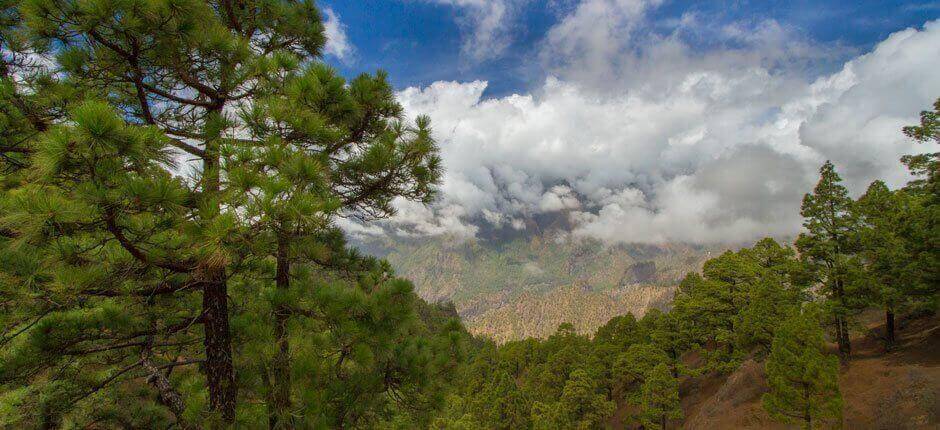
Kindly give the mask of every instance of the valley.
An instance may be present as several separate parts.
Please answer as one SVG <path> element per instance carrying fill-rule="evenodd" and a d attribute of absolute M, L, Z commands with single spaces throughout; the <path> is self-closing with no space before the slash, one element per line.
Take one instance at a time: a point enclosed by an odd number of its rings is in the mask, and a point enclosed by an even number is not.
<path fill-rule="evenodd" d="M 650 308 L 662 308 L 671 300 L 676 284 L 688 272 L 700 270 L 704 261 L 721 253 L 724 248 L 675 244 L 659 246 L 647 245 L 606 245 L 599 241 L 566 237 L 561 232 L 550 230 L 537 235 L 500 239 L 465 240 L 453 237 L 443 237 L 415 239 L 387 238 L 362 246 L 366 251 L 386 258 L 399 275 L 413 281 L 418 295 L 430 302 L 452 302 L 471 333 L 489 337 L 499 342 L 534 337 L 543 338 L 553 333 L 561 323 L 571 323 L 579 333 L 591 333 L 614 316 L 630 313 L 640 317 Z"/>

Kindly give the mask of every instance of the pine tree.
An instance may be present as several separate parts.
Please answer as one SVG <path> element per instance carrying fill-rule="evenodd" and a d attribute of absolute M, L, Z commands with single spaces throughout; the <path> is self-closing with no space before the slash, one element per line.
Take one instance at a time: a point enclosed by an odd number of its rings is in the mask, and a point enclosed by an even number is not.
<path fill-rule="evenodd" d="M 669 421 L 682 418 L 683 414 L 680 406 L 678 390 L 678 381 L 670 372 L 669 368 L 664 362 L 654 366 L 646 376 L 641 390 L 642 394 L 642 407 L 641 420 L 645 428 L 655 428 L 666 429 Z"/>
<path fill-rule="evenodd" d="M 605 325 L 598 328 L 595 333 L 594 342 L 600 345 L 609 345 L 616 351 L 622 352 L 632 345 L 641 341 L 642 337 L 641 329 L 635 317 L 628 312 L 627 314 L 611 318 Z"/>
<path fill-rule="evenodd" d="M 708 261 L 704 264 L 703 271 L 704 277 L 713 283 L 714 302 L 719 306 L 712 309 L 715 314 L 714 339 L 725 346 L 727 356 L 723 359 L 733 361 L 740 352 L 734 349 L 739 328 L 738 315 L 748 304 L 749 292 L 758 279 L 758 270 L 753 262 L 732 251 L 727 251 L 719 257 Z"/>
<path fill-rule="evenodd" d="M 759 352 L 765 354 L 769 352 L 776 328 L 781 320 L 798 308 L 806 298 L 805 285 L 807 281 L 805 273 L 791 248 L 782 246 L 773 239 L 765 238 L 750 248 L 741 249 L 738 255 L 751 262 L 756 272 L 756 276 L 748 287 L 746 304 L 736 317 L 737 322 L 736 343 L 741 350 L 748 351 L 755 347 L 761 348 Z"/>
<path fill-rule="evenodd" d="M 677 322 L 676 326 L 699 346 L 705 347 L 713 344 L 719 348 L 708 348 L 707 357 L 710 366 L 722 371 L 732 369 L 744 353 L 737 348 L 740 326 L 740 314 L 748 305 L 750 291 L 760 278 L 757 263 L 735 252 L 727 251 L 718 257 L 707 261 L 704 265 L 702 275 L 691 273 L 681 282 L 674 301 L 674 311 Z"/>
<path fill-rule="evenodd" d="M 501 368 L 495 374 L 493 378 L 485 384 L 483 390 L 475 400 L 474 409 L 484 427 L 496 429 L 507 429 L 523 428 L 527 426 L 529 419 L 530 401 L 518 387 L 512 376 Z"/>
<path fill-rule="evenodd" d="M 685 330 L 679 314 L 671 311 L 660 315 L 659 317 L 655 317 L 657 312 L 648 312 L 644 317 L 644 322 L 648 315 L 654 321 L 649 332 L 649 338 L 652 344 L 666 353 L 669 359 L 668 362 L 674 377 L 678 378 L 682 367 L 680 357 L 684 353 L 692 348 L 692 342 L 689 335 Z"/>
<path fill-rule="evenodd" d="M 613 412 L 615 407 L 613 402 L 609 401 L 600 391 L 597 383 L 584 369 L 578 369 L 573 371 L 565 384 L 560 397 L 557 402 L 549 404 L 540 403 L 533 407 L 533 422 L 536 428 L 542 428 L 546 429 L 559 428 L 587 430 L 603 428 L 606 420 Z"/>
<path fill-rule="evenodd" d="M 895 340 L 895 314 L 899 305 L 908 297 L 914 297 L 918 289 L 921 271 L 914 255 L 913 244 L 905 238 L 914 234 L 910 220 L 915 219 L 919 210 L 918 199 L 903 191 L 891 192 L 882 181 L 875 181 L 869 187 L 856 206 L 863 224 L 860 234 L 862 248 L 861 252 L 866 264 L 866 270 L 874 286 L 875 298 L 877 302 L 885 311 L 885 348 L 889 349 Z"/>
<path fill-rule="evenodd" d="M 853 258 L 858 249 L 857 235 L 859 228 L 859 222 L 853 210 L 853 203 L 832 163 L 827 161 L 820 170 L 820 179 L 812 194 L 808 194 L 804 197 L 801 212 L 807 232 L 800 235 L 796 243 L 801 255 L 812 269 L 828 299 L 829 309 L 834 319 L 837 340 L 841 357 L 844 361 L 851 352 L 849 321 L 853 312 L 866 305 L 866 296 L 861 285 L 852 281 L 853 274 L 858 268 L 858 262 Z"/>
<path fill-rule="evenodd" d="M 204 335 L 205 361 L 203 365 L 211 408 L 224 423 L 234 421 L 237 391 L 235 383 L 228 297 L 228 277 L 238 252 L 227 248 L 222 238 L 233 235 L 235 226 L 225 201 L 231 190 L 227 189 L 222 164 L 223 149 L 234 142 L 234 125 L 228 111 L 268 91 L 264 77 L 297 63 L 292 58 L 316 58 L 324 43 L 323 26 L 313 3 L 274 2 L 262 1 L 238 4 L 189 0 L 170 3 L 145 1 L 124 2 L 104 0 L 85 2 L 35 0 L 23 2 L 25 20 L 38 41 L 55 52 L 62 73 L 70 83 L 98 94 L 121 112 L 120 118 L 135 126 L 146 126 L 162 134 L 164 142 L 198 161 L 199 165 L 186 208 L 196 229 L 218 235 L 205 235 L 191 244 L 201 250 L 195 261 L 159 261 L 164 270 L 194 274 L 192 281 L 201 292 L 202 309 L 200 321 Z M 148 249 L 137 248 L 123 212 L 101 214 L 113 234 L 125 236 L 124 247 L 143 264 L 152 266 L 155 260 Z"/>
<path fill-rule="evenodd" d="M 902 159 L 916 179 L 910 182 L 906 188 L 912 194 L 922 197 L 923 206 L 918 217 L 912 220 L 915 226 L 905 237 L 911 244 L 921 276 L 920 284 L 926 287 L 925 294 L 934 296 L 934 307 L 937 306 L 937 294 L 940 289 L 940 153 L 935 150 L 920 154 L 906 156 Z M 904 134 L 922 144 L 929 145 L 933 144 L 935 149 L 940 142 L 940 98 L 937 99 L 932 110 L 922 111 L 920 124 L 903 128 Z"/>
<path fill-rule="evenodd" d="M 427 407 L 436 376 L 450 367 L 457 325 L 430 328 L 416 319 L 411 285 L 395 278 L 388 267 L 348 252 L 332 221 L 340 215 L 369 220 L 390 216 L 395 197 L 429 202 L 441 169 L 426 117 L 408 125 L 383 73 L 360 76 L 348 83 L 317 59 L 324 43 L 323 24 L 313 2 L 275 1 L 89 1 L 30 0 L 3 4 L 4 72 L 0 103 L 4 168 L 31 174 L 5 176 L 0 215 L 3 306 L 14 308 L 4 316 L 0 381 L 28 387 L 21 400 L 38 404 L 36 420 L 53 424 L 67 416 L 103 420 L 87 409 L 106 410 L 100 402 L 147 381 L 153 389 L 133 392 L 142 405 L 154 394 L 166 421 L 194 427 L 203 420 L 232 426 L 238 409 L 242 425 L 255 426 L 262 415 L 271 427 L 292 427 L 287 416 L 303 416 L 309 425 L 344 426 L 377 420 L 399 400 Z M 34 53 L 48 54 L 48 72 L 25 73 Z M 330 359 L 298 362 L 291 352 Z"/>
<path fill-rule="evenodd" d="M 912 173 L 921 178 L 912 183 L 913 186 L 929 190 L 933 193 L 937 193 L 938 181 L 940 177 L 940 152 L 930 152 L 923 154 L 903 156 L 902 161 L 908 166 Z M 917 142 L 924 144 L 935 143 L 940 143 L 940 98 L 933 104 L 933 110 L 922 111 L 920 117 L 920 124 L 906 127 L 902 130 L 904 134 Z"/>
<path fill-rule="evenodd" d="M 290 416 L 290 351 L 288 325 L 292 316 L 302 315 L 305 311 L 290 307 L 292 266 L 304 261 L 322 265 L 329 256 L 312 254 L 305 247 L 318 241 L 316 236 L 328 227 L 337 214 L 358 214 L 361 219 L 383 218 L 394 214 L 390 201 L 397 197 L 427 202 L 432 198 L 439 175 L 439 162 L 426 118 L 419 118 L 414 128 L 399 121 L 401 110 L 383 73 L 373 77 L 362 75 L 348 84 L 329 67 L 315 64 L 276 84 L 284 90 L 259 99 L 241 115 L 254 141 L 250 145 L 242 141 L 223 162 L 232 179 L 232 186 L 245 190 L 240 206 L 246 208 L 243 214 L 250 229 L 262 233 L 253 241 L 268 245 L 264 252 L 259 245 L 256 253 L 265 253 L 275 260 L 274 278 L 278 303 L 273 308 L 274 331 L 278 349 L 272 364 L 271 383 L 274 390 L 272 420 L 281 422 Z"/>
<path fill-rule="evenodd" d="M 836 358 L 825 353 L 825 342 L 823 333 L 820 327 L 817 313 L 811 308 L 801 312 L 797 312 L 781 324 L 774 339 L 771 352 L 765 364 L 768 383 L 771 391 L 763 396 L 763 407 L 774 417 L 785 422 L 802 422 L 804 428 L 811 429 L 820 421 L 829 418 L 840 419 L 842 404 L 838 383 L 839 362 Z"/>
<path fill-rule="evenodd" d="M 652 368 L 661 363 L 670 363 L 671 359 L 667 354 L 657 347 L 650 344 L 636 344 L 629 347 L 625 352 L 618 355 L 612 365 L 612 376 L 614 380 L 614 386 L 617 392 L 624 394 L 642 385 L 646 376 Z"/>
<path fill-rule="evenodd" d="M 614 412 L 614 404 L 599 392 L 598 385 L 595 381 L 586 371 L 580 369 L 572 372 L 569 379 L 566 383 L 560 399 L 561 409 L 565 412 L 567 425 L 562 427 L 586 430 L 602 428 L 605 421 Z"/>
<path fill-rule="evenodd" d="M 613 364 L 617 356 L 623 353 L 632 346 L 643 341 L 646 336 L 635 318 L 631 313 L 613 318 L 596 330 L 593 340 L 593 354 L 603 363 L 609 364 L 604 367 L 604 374 L 602 378 L 604 388 L 608 391 L 608 397 L 612 399 L 619 388 Z"/>

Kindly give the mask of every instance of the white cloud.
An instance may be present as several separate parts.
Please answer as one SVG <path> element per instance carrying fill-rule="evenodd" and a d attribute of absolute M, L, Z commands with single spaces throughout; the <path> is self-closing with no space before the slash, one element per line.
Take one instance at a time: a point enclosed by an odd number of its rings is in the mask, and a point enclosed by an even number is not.
<path fill-rule="evenodd" d="M 351 60 L 355 52 L 354 46 L 350 42 L 346 33 L 346 27 L 340 20 L 338 15 L 329 7 L 324 7 L 322 10 L 326 18 L 324 24 L 327 41 L 324 51 L 326 54 L 331 55 L 342 61 L 347 62 Z"/>
<path fill-rule="evenodd" d="M 356 239 L 360 239 L 379 236 L 383 236 L 387 234 L 386 230 L 381 226 L 376 224 L 366 225 L 359 223 L 354 220 L 347 218 L 337 218 L 335 221 L 337 227 L 341 228 L 346 234 Z"/>
<path fill-rule="evenodd" d="M 567 186 L 559 185 L 552 188 L 543 194 L 538 204 L 538 209 L 542 212 L 554 212 L 580 208 L 580 203 L 578 199 L 574 194 L 572 189 Z"/>
<path fill-rule="evenodd" d="M 940 20 L 926 24 L 923 30 L 909 29 L 892 34 L 871 52 L 848 62 L 842 71 L 816 84 L 822 87 L 841 86 L 845 89 L 837 93 L 826 103 L 821 104 L 815 114 L 801 128 L 800 138 L 803 144 L 816 150 L 822 157 L 832 160 L 855 190 L 861 190 L 873 179 L 882 178 L 892 186 L 902 185 L 908 178 L 906 172 L 898 166 L 897 159 L 900 154 L 924 151 L 925 147 L 914 144 L 899 132 L 901 127 L 917 122 L 917 113 L 928 108 L 940 95 L 940 73 L 936 73 L 940 65 Z"/>
<path fill-rule="evenodd" d="M 471 59 L 477 61 L 487 60 L 499 57 L 509 46 L 512 40 L 511 24 L 519 8 L 526 0 L 424 0 L 432 3 L 451 6 L 461 9 L 457 18 L 458 22 L 467 34 L 463 43 L 462 52 Z"/>
<path fill-rule="evenodd" d="M 713 26 L 699 23 L 697 17 L 684 17 L 666 36 L 644 36 L 645 12 L 656 3 L 633 0 L 584 0 L 547 35 L 542 57 L 552 74 L 537 91 L 483 100 L 487 82 L 438 82 L 424 88 L 409 88 L 398 93 L 409 114 L 430 114 L 446 167 L 440 202 L 425 210 L 407 206 L 391 224 L 411 234 L 476 234 L 480 227 L 525 226 L 525 219 L 550 212 L 568 214 L 573 235 L 625 242 L 741 242 L 767 235 L 791 235 L 800 229 L 799 207 L 801 195 L 811 189 L 822 161 L 832 159 L 854 192 L 861 192 L 869 181 L 882 177 L 895 187 L 909 179 L 898 159 L 903 154 L 927 150 L 908 141 L 899 133 L 902 125 L 916 122 L 918 111 L 927 108 L 940 93 L 940 22 L 892 34 L 869 53 L 852 59 L 832 75 L 816 77 L 807 74 L 808 65 L 828 61 L 845 50 L 813 45 L 775 22 Z M 698 33 L 718 42 L 720 47 L 700 53 L 687 41 Z"/>

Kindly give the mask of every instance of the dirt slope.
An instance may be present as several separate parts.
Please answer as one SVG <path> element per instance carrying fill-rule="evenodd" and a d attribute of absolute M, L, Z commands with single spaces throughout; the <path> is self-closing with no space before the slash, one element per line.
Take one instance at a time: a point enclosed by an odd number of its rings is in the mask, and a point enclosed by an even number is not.
<path fill-rule="evenodd" d="M 930 317 L 903 322 L 899 328 L 897 349 L 885 354 L 880 338 L 884 328 L 879 326 L 871 328 L 868 334 L 853 339 L 853 356 L 843 368 L 840 377 L 840 387 L 844 401 L 842 429 L 940 429 L 940 318 Z M 674 428 L 695 429 L 782 429 L 800 428 L 774 422 L 761 407 L 761 396 L 768 390 L 762 364 L 749 359 L 732 375 L 704 377 L 683 381 L 680 388 L 685 421 L 674 424 Z M 619 425 L 628 413 L 624 406 L 613 421 L 613 428 L 626 428 Z"/>
<path fill-rule="evenodd" d="M 843 429 L 940 429 L 940 322 L 934 317 L 910 321 L 900 329 L 898 348 L 888 354 L 884 352 L 880 339 L 881 327 L 871 330 L 868 335 L 854 339 L 853 356 L 843 368 L 840 377 L 840 387 L 844 401 Z M 707 381 L 700 389 L 712 389 L 714 394 L 707 396 L 688 395 L 683 404 L 687 418 L 681 427 L 691 429 L 757 429 L 796 428 L 775 423 L 761 407 L 760 398 L 767 389 L 762 364 L 748 360 L 733 374 L 719 380 Z M 719 388 L 709 387 L 709 382 Z"/>

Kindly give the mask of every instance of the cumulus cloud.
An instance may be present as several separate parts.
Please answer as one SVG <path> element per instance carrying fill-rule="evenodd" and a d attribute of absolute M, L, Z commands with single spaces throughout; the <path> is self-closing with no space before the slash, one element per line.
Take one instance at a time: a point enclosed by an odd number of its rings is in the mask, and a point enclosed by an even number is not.
<path fill-rule="evenodd" d="M 324 25 L 327 42 L 324 51 L 326 54 L 331 55 L 342 61 L 347 62 L 351 60 L 355 52 L 354 46 L 350 42 L 346 33 L 346 27 L 340 20 L 338 15 L 329 7 L 322 8 L 325 18 Z"/>
<path fill-rule="evenodd" d="M 827 103 L 821 104 L 813 116 L 801 125 L 800 141 L 837 165 L 853 189 L 859 190 L 874 178 L 879 177 L 895 187 L 909 179 L 905 171 L 899 168 L 896 160 L 900 154 L 919 152 L 927 149 L 915 144 L 897 131 L 902 127 L 917 122 L 917 113 L 929 107 L 940 94 L 940 75 L 936 72 L 940 63 L 940 20 L 926 24 L 923 30 L 909 29 L 892 34 L 872 51 L 847 63 L 840 72 L 815 84 L 829 92 L 834 85 L 838 93 Z"/>
<path fill-rule="evenodd" d="M 563 237 L 590 237 L 612 242 L 656 243 L 675 242 L 705 243 L 750 241 L 766 235 L 786 236 L 800 231 L 799 200 L 815 184 L 818 167 L 827 159 L 833 160 L 854 193 L 862 192 L 869 181 L 882 177 L 895 187 L 909 179 L 899 156 L 929 149 L 914 145 L 900 134 L 901 126 L 916 122 L 918 112 L 929 106 L 940 93 L 940 21 L 895 33 L 864 55 L 856 56 L 822 77 L 807 71 L 845 53 L 842 47 L 818 46 L 775 22 L 704 24 L 700 17 L 684 16 L 667 33 L 649 37 L 646 14 L 658 2 L 637 0 L 585 0 L 572 7 L 546 37 L 541 58 L 550 76 L 533 92 L 485 100 L 486 82 L 437 82 L 426 87 L 405 89 L 397 95 L 410 115 L 430 114 L 446 167 L 440 200 L 429 208 L 402 203 L 402 212 L 385 226 L 392 233 L 476 235 L 482 228 L 525 228 L 526 220 L 545 214 L 567 215 L 571 228 Z M 704 50 L 693 48 L 697 36 L 715 41 L 716 47 Z"/>
<path fill-rule="evenodd" d="M 511 42 L 511 25 L 519 7 L 528 0 L 423 0 L 432 3 L 452 6 L 459 9 L 458 22 L 467 34 L 463 43 L 462 49 L 463 53 L 473 60 L 480 61 L 496 58 L 505 52 Z"/>

